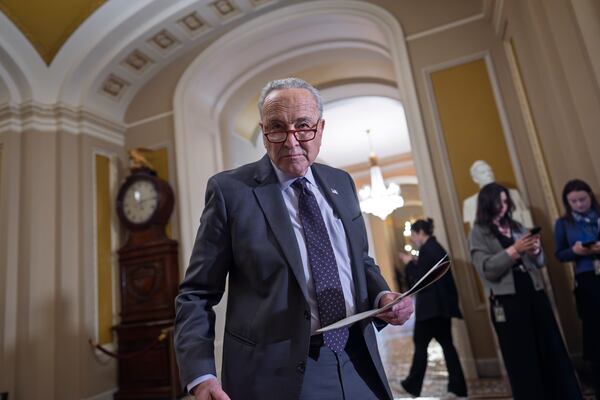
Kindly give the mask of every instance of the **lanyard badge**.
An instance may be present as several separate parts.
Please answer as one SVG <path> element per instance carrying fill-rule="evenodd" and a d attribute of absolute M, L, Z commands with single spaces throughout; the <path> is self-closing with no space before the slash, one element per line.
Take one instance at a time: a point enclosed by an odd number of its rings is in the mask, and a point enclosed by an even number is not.
<path fill-rule="evenodd" d="M 496 298 L 494 301 L 493 307 L 494 319 L 496 323 L 501 323 L 506 322 L 506 317 L 504 308 L 499 302 Z"/>

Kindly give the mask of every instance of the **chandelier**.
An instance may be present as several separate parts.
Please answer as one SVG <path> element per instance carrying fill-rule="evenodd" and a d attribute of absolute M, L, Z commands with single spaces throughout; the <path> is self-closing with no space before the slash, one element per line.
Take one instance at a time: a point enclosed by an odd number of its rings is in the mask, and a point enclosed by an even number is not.
<path fill-rule="evenodd" d="M 382 172 L 375 154 L 373 148 L 370 135 L 370 129 L 367 129 L 366 132 L 369 139 L 370 153 L 369 159 L 370 165 L 370 171 L 371 185 L 365 185 L 359 191 L 360 206 L 362 211 L 376 216 L 383 220 L 396 209 L 404 206 L 404 200 L 400 194 L 400 188 L 396 183 L 391 183 L 386 188 L 383 178 Z"/>

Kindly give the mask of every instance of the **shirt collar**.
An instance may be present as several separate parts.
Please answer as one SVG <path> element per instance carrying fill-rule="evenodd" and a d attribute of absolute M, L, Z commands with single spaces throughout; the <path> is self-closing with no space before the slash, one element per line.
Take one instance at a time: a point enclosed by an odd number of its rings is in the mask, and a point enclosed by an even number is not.
<path fill-rule="evenodd" d="M 282 171 L 271 161 L 270 161 L 273 167 L 276 174 L 282 191 L 283 191 L 290 187 L 296 179 L 301 178 L 299 177 L 291 176 Z M 316 186 L 316 182 L 310 166 L 303 177 L 307 179 L 310 184 Z"/>

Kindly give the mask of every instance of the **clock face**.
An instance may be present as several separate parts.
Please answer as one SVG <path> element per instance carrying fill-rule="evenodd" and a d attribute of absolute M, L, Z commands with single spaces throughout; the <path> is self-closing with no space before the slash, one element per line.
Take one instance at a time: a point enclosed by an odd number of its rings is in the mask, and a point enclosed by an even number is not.
<path fill-rule="evenodd" d="M 123 198 L 123 214 L 129 221 L 135 224 L 140 224 L 146 222 L 152 217 L 158 206 L 158 193 L 153 183 L 149 180 L 138 180 L 127 189 Z"/>

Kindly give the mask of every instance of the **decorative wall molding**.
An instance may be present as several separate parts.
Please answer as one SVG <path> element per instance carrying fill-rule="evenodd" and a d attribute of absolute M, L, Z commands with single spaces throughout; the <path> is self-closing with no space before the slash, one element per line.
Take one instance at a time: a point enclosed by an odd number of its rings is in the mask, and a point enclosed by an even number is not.
<path fill-rule="evenodd" d="M 114 395 L 118 390 L 118 388 L 114 388 L 91 397 L 89 397 L 83 400 L 112 400 L 114 399 Z"/>
<path fill-rule="evenodd" d="M 169 117 L 173 115 L 173 111 L 169 111 L 161 113 L 145 118 L 126 124 L 126 128 L 128 129 L 134 127 L 148 123 L 164 118 Z"/>
<path fill-rule="evenodd" d="M 409 175 L 402 175 L 401 171 L 406 171 L 406 173 L 411 173 L 411 178 L 414 171 L 414 165 L 412 160 L 403 162 L 399 162 L 386 165 L 380 165 L 381 170 L 384 175 L 385 183 L 396 182 Z M 351 174 L 353 178 L 358 179 L 365 178 L 370 176 L 370 167 L 368 166 L 363 169 L 356 169 L 353 171 L 346 171 Z M 386 177 L 385 175 L 388 173 L 396 173 L 391 177 Z M 413 181 L 416 185 L 417 180 Z M 413 183 L 412 177 L 410 183 Z M 346 168 L 343 169 L 347 170 Z"/>
<path fill-rule="evenodd" d="M 207 1 L 187 0 L 159 1 L 133 0 L 125 2 L 107 2 L 84 21 L 64 44 L 50 65 L 46 65 L 21 30 L 0 12 L 0 77 L 9 88 L 11 102 L 19 103 L 30 100 L 47 104 L 62 103 L 82 107 L 120 121 L 137 91 L 159 71 L 178 57 L 207 41 L 213 40 L 208 34 L 219 29 L 223 30 L 234 21 L 275 4 L 280 0 L 223 0 Z"/>
<path fill-rule="evenodd" d="M 462 206 L 458 201 L 458 194 L 457 194 L 447 149 L 444 137 L 442 125 L 431 78 L 431 75 L 435 72 L 457 66 L 488 57 L 488 52 L 479 52 L 451 60 L 423 69 L 422 72 L 426 88 L 426 101 L 432 111 L 432 116 L 434 140 L 439 150 L 437 155 L 443 167 L 441 172 L 444 176 L 444 181 L 453 183 L 448 185 L 448 192 L 450 200 L 448 204 L 451 210 L 450 216 L 446 215 L 446 217 L 453 221 L 458 221 L 459 223 L 451 225 L 451 233 L 460 244 L 460 251 L 455 251 L 454 258 L 459 257 L 464 260 L 470 260 L 470 253 L 467 238 L 465 235 L 462 220 Z M 474 310 L 478 312 L 483 312 L 487 313 L 487 308 L 485 298 L 478 288 L 474 280 L 478 278 L 470 269 L 468 273 L 472 283 L 469 291 L 470 303 L 474 305 Z M 488 69 L 488 75 L 492 74 Z M 492 79 L 490 75 L 490 84 Z"/>
<path fill-rule="evenodd" d="M 73 134 L 85 134 L 118 145 L 124 145 L 125 126 L 85 110 L 72 107 L 64 104 L 48 105 L 29 101 L 18 106 L 10 104 L 0 105 L 0 133 L 9 132 L 20 132 L 31 130 L 46 132 L 65 132 Z"/>
<path fill-rule="evenodd" d="M 170 2 L 134 0 L 127 2 L 108 2 L 89 17 L 65 43 L 49 67 L 45 64 L 18 28 L 0 14 L 0 56 L 3 60 L 0 70 L 0 77 L 7 82 L 11 93 L 10 101 L 19 103 L 30 99 L 43 103 L 63 103 L 85 108 L 121 121 L 129 103 L 140 89 L 162 69 L 178 57 L 212 39 L 211 33 L 226 31 L 233 22 L 259 14 L 268 8 L 276 9 L 286 7 L 285 1 L 275 0 L 179 0 Z M 500 0 L 483 0 L 481 13 L 410 35 L 404 39 L 410 41 L 489 17 Z"/>
<path fill-rule="evenodd" d="M 211 3 L 210 2 L 210 6 L 214 12 L 218 15 L 218 17 L 224 20 L 228 19 L 240 14 L 241 10 L 230 0 L 218 0 Z"/>
<path fill-rule="evenodd" d="M 210 25 L 195 11 L 178 20 L 178 22 L 180 25 L 192 38 L 210 29 Z"/>
<path fill-rule="evenodd" d="M 505 9 L 504 7 L 505 3 L 504 0 L 495 0 L 493 10 L 491 17 L 493 26 L 497 36 L 501 38 L 505 35 L 504 34 L 506 23 Z"/>
<path fill-rule="evenodd" d="M 93 322 L 94 330 L 93 334 L 95 341 L 99 341 L 99 317 L 98 267 L 98 221 L 96 217 L 98 208 L 97 199 L 97 189 L 96 173 L 97 169 L 96 158 L 97 155 L 107 158 L 109 163 L 109 189 L 110 197 L 115 198 L 118 191 L 119 178 L 118 177 L 118 155 L 105 149 L 94 147 L 92 151 L 92 164 L 90 182 L 93 182 L 92 187 L 92 211 L 93 253 L 94 257 L 93 266 L 93 271 L 85 271 L 91 275 L 93 283 L 93 308 L 94 318 Z M 119 287 L 118 262 L 117 252 L 119 245 L 119 222 L 116 216 L 116 213 L 111 211 L 110 220 L 111 242 L 111 281 L 112 322 L 115 326 L 120 320 L 119 312 L 120 308 Z M 104 343 L 103 346 L 112 351 L 117 349 L 116 335 L 113 335 L 113 341 L 110 343 Z M 94 349 L 95 356 L 106 362 L 111 359 L 107 355 L 99 351 L 98 349 Z"/>
<path fill-rule="evenodd" d="M 125 80 L 114 74 L 110 74 L 105 80 L 102 84 L 100 89 L 100 93 L 118 101 L 122 96 L 126 90 L 130 83 Z"/>
<path fill-rule="evenodd" d="M 141 74 L 145 72 L 154 62 L 153 59 L 140 50 L 136 49 L 131 52 L 127 58 L 123 61 L 122 65 L 126 66 L 136 73 Z"/>
<path fill-rule="evenodd" d="M 406 36 L 406 41 L 408 42 L 443 32 L 447 30 L 452 29 L 474 22 L 485 18 L 485 14 L 484 12 L 462 19 L 455 21 L 442 25 L 420 32 L 419 32 Z"/>

